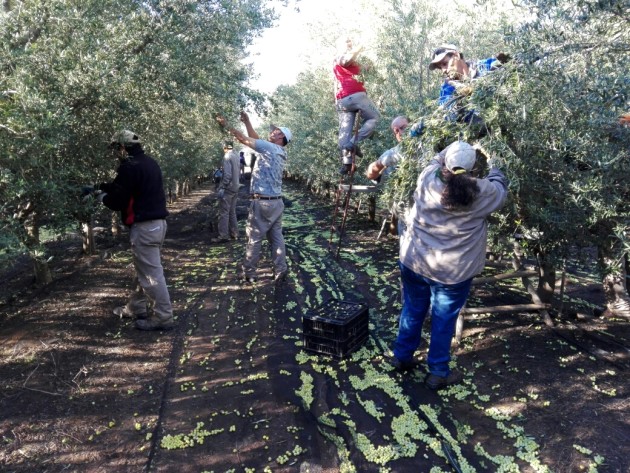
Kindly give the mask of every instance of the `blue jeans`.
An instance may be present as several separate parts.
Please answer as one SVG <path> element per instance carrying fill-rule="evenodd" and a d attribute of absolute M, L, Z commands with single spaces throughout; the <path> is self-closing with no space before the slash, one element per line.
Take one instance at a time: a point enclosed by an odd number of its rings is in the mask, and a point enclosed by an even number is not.
<path fill-rule="evenodd" d="M 403 291 L 403 306 L 399 323 L 399 329 L 393 352 L 397 359 L 403 362 L 410 362 L 420 343 L 423 323 L 429 308 L 431 305 L 431 334 L 427 361 L 429 372 L 435 375 L 445 377 L 449 375 L 450 348 L 456 322 L 459 312 L 466 302 L 471 286 L 472 278 L 456 284 L 444 284 L 419 275 L 399 262 Z"/>

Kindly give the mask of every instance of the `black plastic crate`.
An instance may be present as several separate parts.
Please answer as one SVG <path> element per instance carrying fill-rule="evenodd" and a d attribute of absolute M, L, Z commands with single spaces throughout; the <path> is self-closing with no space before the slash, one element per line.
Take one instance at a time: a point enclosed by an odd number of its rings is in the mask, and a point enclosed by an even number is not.
<path fill-rule="evenodd" d="M 318 307 L 310 311 L 303 316 L 303 333 L 305 337 L 313 336 L 326 338 L 335 341 L 344 342 L 359 333 L 367 329 L 369 321 L 369 312 L 367 304 L 347 301 L 342 301 L 335 299 L 330 299 Z"/>
<path fill-rule="evenodd" d="M 342 341 L 329 339 L 329 338 L 313 336 L 304 336 L 304 346 L 307 351 L 314 352 L 319 354 L 328 355 L 337 358 L 343 358 L 361 346 L 369 336 L 369 329 L 367 325 L 352 336 Z"/>

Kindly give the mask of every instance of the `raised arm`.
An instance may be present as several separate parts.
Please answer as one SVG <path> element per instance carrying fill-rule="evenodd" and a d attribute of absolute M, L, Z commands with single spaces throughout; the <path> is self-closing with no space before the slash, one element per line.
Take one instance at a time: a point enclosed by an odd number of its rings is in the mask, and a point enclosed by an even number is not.
<path fill-rule="evenodd" d="M 248 118 L 245 124 L 248 129 L 249 136 L 247 136 L 239 130 L 236 129 L 230 126 L 225 118 L 225 117 L 218 115 L 216 119 L 220 126 L 225 129 L 236 138 L 239 142 L 248 147 L 254 149 L 255 147 L 255 140 L 258 139 L 258 135 L 254 132 L 254 136 L 252 136 L 249 129 L 252 128 Z"/>
<path fill-rule="evenodd" d="M 356 62 L 359 55 L 364 49 L 364 47 L 359 45 L 360 46 L 354 46 L 348 49 L 344 54 L 340 55 L 337 59 L 337 63 L 343 66 L 346 66 L 351 63 Z"/>
<path fill-rule="evenodd" d="M 248 114 L 246 112 L 242 111 L 240 114 L 240 120 L 245 124 L 247 131 L 249 137 L 256 139 L 260 139 L 259 135 L 256 132 L 251 124 Z"/>

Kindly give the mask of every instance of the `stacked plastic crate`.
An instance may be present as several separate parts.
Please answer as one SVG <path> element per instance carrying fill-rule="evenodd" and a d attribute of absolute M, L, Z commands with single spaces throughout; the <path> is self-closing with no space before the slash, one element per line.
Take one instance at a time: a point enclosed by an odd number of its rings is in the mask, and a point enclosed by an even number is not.
<path fill-rule="evenodd" d="M 330 299 L 318 307 L 310 311 L 303 316 L 303 326 L 304 344 L 305 350 L 339 358 L 344 357 L 361 346 L 369 336 L 369 312 L 367 304 L 363 303 L 344 301 L 336 299 Z"/>

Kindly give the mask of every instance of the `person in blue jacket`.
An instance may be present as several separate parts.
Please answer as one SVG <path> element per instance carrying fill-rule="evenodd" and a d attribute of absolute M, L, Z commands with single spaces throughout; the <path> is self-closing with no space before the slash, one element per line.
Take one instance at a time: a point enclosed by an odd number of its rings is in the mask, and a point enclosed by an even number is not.
<path fill-rule="evenodd" d="M 463 53 L 453 44 L 444 44 L 434 50 L 432 60 L 429 66 L 429 70 L 440 70 L 444 76 L 444 81 L 441 87 L 438 104 L 448 111 L 446 119 L 452 121 L 459 120 L 469 122 L 477 115 L 473 112 L 469 111 L 461 117 L 455 103 L 458 96 L 462 95 L 462 91 L 467 82 L 481 77 L 498 68 L 509 59 L 508 55 L 499 52 L 498 56 L 475 61 L 465 61 Z"/>

